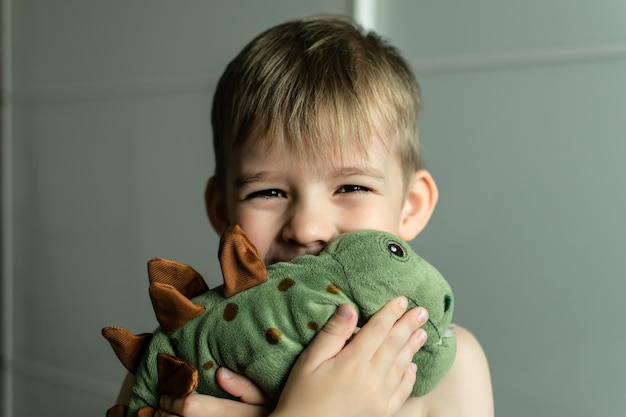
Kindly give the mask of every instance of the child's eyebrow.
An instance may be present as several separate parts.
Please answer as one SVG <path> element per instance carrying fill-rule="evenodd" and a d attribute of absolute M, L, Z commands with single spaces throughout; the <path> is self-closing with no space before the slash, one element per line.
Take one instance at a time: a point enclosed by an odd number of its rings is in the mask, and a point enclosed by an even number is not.
<path fill-rule="evenodd" d="M 364 167 L 353 166 L 349 167 L 338 167 L 327 170 L 318 170 L 319 174 L 327 176 L 328 178 L 337 179 L 357 176 L 368 177 L 381 181 L 385 179 L 384 173 L 380 170 L 370 167 Z M 234 183 L 237 188 L 242 187 L 256 182 L 269 181 L 279 181 L 282 175 L 268 171 L 260 171 L 262 172 L 248 173 L 250 174 L 245 173 L 235 178 Z"/>
<path fill-rule="evenodd" d="M 272 176 L 269 172 L 259 172 L 252 174 L 243 174 L 235 178 L 234 182 L 236 187 L 241 187 L 248 184 L 256 182 L 263 181 L 271 180 Z"/>
<path fill-rule="evenodd" d="M 348 177 L 355 176 L 360 176 L 371 177 L 375 179 L 384 180 L 385 176 L 382 171 L 371 167 L 339 167 L 330 171 L 330 176 L 334 178 Z"/>

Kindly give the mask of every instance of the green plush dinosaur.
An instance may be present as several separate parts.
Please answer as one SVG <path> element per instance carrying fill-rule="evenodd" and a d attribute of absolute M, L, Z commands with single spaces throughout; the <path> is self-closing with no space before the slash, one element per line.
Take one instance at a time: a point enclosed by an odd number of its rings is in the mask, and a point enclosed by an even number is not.
<path fill-rule="evenodd" d="M 190 266 L 158 258 L 149 261 L 150 294 L 160 326 L 154 334 L 134 335 L 120 327 L 104 328 L 103 332 L 122 362 L 136 377 L 128 410 L 128 416 L 151 416 L 161 395 L 183 396 L 196 392 L 222 397 L 230 397 L 216 384 L 215 373 L 218 367 L 226 367 L 245 374 L 276 401 L 296 358 L 341 304 L 350 303 L 358 310 L 361 325 L 392 298 L 403 294 L 409 301 L 409 307 L 422 306 L 429 311 L 429 321 L 423 326 L 429 339 L 412 360 L 418 364 L 418 374 L 412 395 L 422 395 L 430 391 L 448 371 L 455 357 L 456 345 L 451 319 L 453 312 L 453 296 L 448 284 L 438 271 L 416 254 L 406 242 L 391 234 L 368 230 L 350 232 L 338 236 L 317 256 L 308 255 L 265 267 L 254 247 L 239 227 L 229 228 L 222 238 L 219 255 L 225 284 L 210 291 L 200 275 Z M 119 405 L 109 410 L 107 416 L 123 416 L 127 408 Z"/>

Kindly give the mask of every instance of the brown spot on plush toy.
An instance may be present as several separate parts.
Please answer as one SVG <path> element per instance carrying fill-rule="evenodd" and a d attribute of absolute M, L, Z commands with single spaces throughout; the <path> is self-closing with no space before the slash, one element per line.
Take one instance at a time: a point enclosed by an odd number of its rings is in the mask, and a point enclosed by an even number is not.
<path fill-rule="evenodd" d="M 294 285 L 295 285 L 295 281 L 293 279 L 289 278 L 285 278 L 280 282 L 278 286 L 278 290 L 282 292 L 286 291 Z"/>
<path fill-rule="evenodd" d="M 328 285 L 326 289 L 327 292 L 333 294 L 339 294 L 340 292 L 340 291 L 335 284 L 332 283 Z"/>
<path fill-rule="evenodd" d="M 237 304 L 233 303 L 228 303 L 224 309 L 223 316 L 222 314 L 223 319 L 227 321 L 231 321 L 235 319 L 237 315 L 238 311 L 239 308 Z"/>
<path fill-rule="evenodd" d="M 319 324 L 315 322 L 312 321 L 307 324 L 307 328 L 311 330 L 315 331 L 319 330 Z"/>
<path fill-rule="evenodd" d="M 279 343 L 281 339 L 282 335 L 282 334 L 279 329 L 273 328 L 268 328 L 266 332 L 266 338 L 267 342 L 271 345 L 275 345 Z"/>

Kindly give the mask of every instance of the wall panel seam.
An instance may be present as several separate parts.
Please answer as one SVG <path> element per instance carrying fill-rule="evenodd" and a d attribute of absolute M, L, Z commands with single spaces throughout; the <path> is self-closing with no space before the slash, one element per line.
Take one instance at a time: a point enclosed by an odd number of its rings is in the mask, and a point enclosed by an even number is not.
<path fill-rule="evenodd" d="M 0 7 L 1 11 L 1 71 L 2 81 L 1 102 L 0 165 L 2 171 L 0 175 L 1 187 L 1 242 L 0 246 L 1 256 L 1 270 L 0 285 L 1 289 L 0 338 L 2 345 L 0 349 L 0 387 L 1 391 L 0 396 L 0 415 L 8 417 L 13 415 L 13 377 L 10 366 L 14 353 L 13 343 L 14 331 L 14 306 L 13 295 L 14 291 L 13 248 L 13 144 L 13 124 L 12 99 L 11 94 L 13 73 L 12 44 L 13 35 L 12 16 L 12 0 L 2 0 Z"/>
<path fill-rule="evenodd" d="M 376 17 L 377 0 L 353 0 L 353 19 L 358 23 L 366 30 L 370 30 L 375 31 L 377 26 Z"/>
<path fill-rule="evenodd" d="M 419 59 L 410 56 L 406 57 L 418 74 L 439 74 L 457 72 L 484 71 L 503 69 L 508 69 L 580 63 L 598 61 L 626 59 L 626 44 L 614 44 L 605 46 L 570 48 L 564 48 L 542 51 L 533 51 L 521 53 L 486 55 L 461 56 L 427 59 Z"/>

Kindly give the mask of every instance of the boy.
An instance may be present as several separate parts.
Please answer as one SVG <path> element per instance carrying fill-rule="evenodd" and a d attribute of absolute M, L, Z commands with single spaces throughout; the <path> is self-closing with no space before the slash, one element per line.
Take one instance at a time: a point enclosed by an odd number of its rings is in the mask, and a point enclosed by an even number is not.
<path fill-rule="evenodd" d="M 267 265 L 306 254 L 318 254 L 334 236 L 355 229 L 378 229 L 394 233 L 410 241 L 426 226 L 437 200 L 437 188 L 430 174 L 422 168 L 417 127 L 420 104 L 417 82 L 398 52 L 373 34 L 364 34 L 350 21 L 341 17 L 321 16 L 281 24 L 259 35 L 228 65 L 218 85 L 214 100 L 212 118 L 216 164 L 215 176 L 209 180 L 205 195 L 208 215 L 214 229 L 220 234 L 230 224 L 240 224 Z M 210 416 L 385 416 L 489 416 L 494 414 L 488 366 L 481 347 L 469 332 L 457 326 L 458 353 L 452 368 L 435 389 L 423 397 L 407 398 L 416 372 L 409 360 L 424 342 L 424 333 L 419 328 L 428 315 L 421 307 L 405 313 L 406 304 L 402 298 L 391 301 L 346 344 L 356 328 L 356 311 L 342 305 L 297 362 L 278 404 L 269 406 L 262 392 L 242 376 L 221 368 L 217 377 L 223 388 L 241 399 L 241 403 L 197 394 L 181 399 L 163 398 L 157 415 Z"/>

